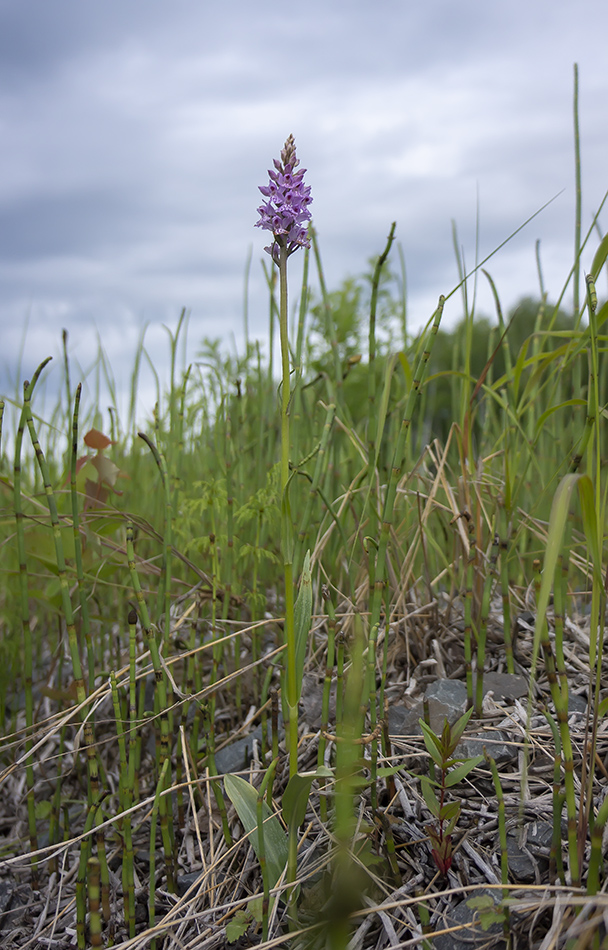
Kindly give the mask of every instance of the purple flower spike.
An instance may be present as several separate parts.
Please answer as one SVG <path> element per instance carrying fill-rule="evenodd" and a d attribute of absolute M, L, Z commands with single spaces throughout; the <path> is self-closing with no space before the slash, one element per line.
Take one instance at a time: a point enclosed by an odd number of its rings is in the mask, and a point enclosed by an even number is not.
<path fill-rule="evenodd" d="M 260 217 L 255 226 L 272 231 L 274 236 L 273 244 L 264 248 L 278 265 L 280 256 L 280 247 L 286 247 L 288 256 L 301 247 L 310 247 L 307 231 L 305 224 L 312 219 L 308 207 L 312 201 L 310 195 L 311 187 L 304 184 L 305 169 L 296 170 L 300 162 L 297 158 L 294 137 L 290 134 L 281 153 L 281 160 L 273 160 L 274 170 L 269 170 L 269 184 L 258 188 L 268 200 L 257 209 Z"/>

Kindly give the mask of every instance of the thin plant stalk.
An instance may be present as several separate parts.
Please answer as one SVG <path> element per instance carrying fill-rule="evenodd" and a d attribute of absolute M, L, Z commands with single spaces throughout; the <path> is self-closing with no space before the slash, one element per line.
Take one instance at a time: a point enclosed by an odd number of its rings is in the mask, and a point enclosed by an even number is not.
<path fill-rule="evenodd" d="M 476 685 L 475 713 L 478 718 L 482 717 L 483 691 L 483 679 L 485 664 L 485 655 L 487 626 L 490 609 L 490 600 L 496 573 L 496 566 L 499 549 L 499 538 L 493 529 L 491 554 L 485 578 L 481 605 L 480 620 L 478 630 L 477 655 Z"/>
<path fill-rule="evenodd" d="M 268 938 L 269 894 L 270 889 L 266 854 L 263 811 L 264 799 L 267 789 L 271 788 L 278 759 L 273 759 L 265 774 L 258 793 L 256 810 L 258 838 L 258 855 L 263 883 L 262 922 L 263 929 L 262 942 L 266 942 Z"/>
<path fill-rule="evenodd" d="M 137 600 L 140 619 L 146 645 L 150 651 L 155 677 L 155 707 L 158 707 L 160 723 L 159 770 L 165 774 L 170 767 L 165 768 L 165 763 L 170 763 L 170 750 L 168 704 L 165 676 L 158 645 L 152 629 L 146 603 L 141 588 L 135 562 L 133 534 L 133 525 L 128 523 L 126 531 L 126 540 L 127 560 L 132 584 Z M 171 894 L 175 891 L 173 848 L 173 826 L 168 815 L 168 805 L 165 797 L 161 797 L 159 804 L 163 834 L 162 839 L 165 850 L 165 859 L 167 871 L 167 888 Z M 169 770 L 167 781 L 171 782 L 171 774 Z"/>
<path fill-rule="evenodd" d="M 288 298 L 287 267 L 288 249 L 283 245 L 279 250 L 279 319 L 282 375 L 281 412 L 281 520 L 282 528 L 281 533 L 285 591 L 285 641 L 287 646 L 286 671 L 286 685 L 288 716 L 289 756 L 290 777 L 297 772 L 298 721 L 298 691 L 296 679 L 296 651 L 294 605 L 293 550 L 293 529 L 289 499 L 289 484 L 290 480 L 289 461 L 290 435 L 289 415 L 290 407 L 290 361 L 288 337 Z"/>
<path fill-rule="evenodd" d="M 554 760 L 553 783 L 552 789 L 553 793 L 553 830 L 549 860 L 549 881 L 553 884 L 558 873 L 562 884 L 566 884 L 562 858 L 562 831 L 561 826 L 563 806 L 566 798 L 563 793 L 561 771 L 562 765 L 561 744 L 559 730 L 555 721 L 547 710 L 544 714 L 552 733 L 554 745 Z"/>
<path fill-rule="evenodd" d="M 509 576 L 509 545 L 507 511 L 507 500 L 503 498 L 499 505 L 500 582 L 503 613 L 503 636 L 507 668 L 507 672 L 511 674 L 515 672 L 511 623 L 510 589 Z"/>
<path fill-rule="evenodd" d="M 398 483 L 401 479 L 403 460 L 417 398 L 419 395 L 433 345 L 440 324 L 445 297 L 441 296 L 439 300 L 425 344 L 418 361 L 396 442 L 388 485 L 382 515 L 382 522 L 375 567 L 375 578 L 370 621 L 370 628 L 379 623 L 383 597 L 389 536 L 392 524 Z"/>
<path fill-rule="evenodd" d="M 78 422 L 82 385 L 80 382 L 76 389 L 72 422 L 72 443 L 70 488 L 73 532 L 74 538 L 74 554 L 78 587 L 81 618 L 81 629 L 85 639 L 87 654 L 88 686 L 89 693 L 93 691 L 95 680 L 95 654 L 91 634 L 88 604 L 84 582 L 84 577 L 77 488 L 76 484 L 78 449 Z"/>
<path fill-rule="evenodd" d="M 503 900 L 508 900 L 509 894 L 509 867 L 508 860 L 507 839 L 506 816 L 504 795 L 495 759 L 487 754 L 484 749 L 487 761 L 490 766 L 498 805 L 498 815 L 499 835 L 501 858 L 501 883 L 505 886 L 503 890 Z M 504 909 L 504 922 L 505 936 L 509 937 L 509 908 L 505 904 Z"/>
<path fill-rule="evenodd" d="M 328 588 L 324 588 L 323 595 L 327 605 L 327 646 L 325 672 L 322 699 L 322 718 L 320 734 L 318 743 L 317 762 L 319 768 L 325 764 L 325 753 L 327 742 L 326 735 L 329 724 L 329 713 L 332 677 L 335 663 L 335 647 L 336 621 L 335 608 Z M 327 821 L 327 795 L 321 794 L 320 799 L 320 812 L 322 821 Z M 322 790 L 326 783 L 324 778 L 319 778 L 319 786 Z"/>
<path fill-rule="evenodd" d="M 163 454 L 145 433 L 139 431 L 138 436 L 149 446 L 159 470 L 163 492 L 165 517 L 163 544 L 163 567 L 159 592 L 159 598 L 162 594 L 164 609 L 164 641 L 167 647 L 170 639 L 171 624 L 170 609 L 170 597 L 172 561 L 172 506 L 170 484 L 166 462 Z"/>
<path fill-rule="evenodd" d="M 128 788 L 129 770 L 120 703 L 115 672 L 110 675 L 112 698 L 116 727 L 120 766 L 119 781 L 120 802 L 122 810 L 126 813 L 119 824 L 124 846 L 122 854 L 122 884 L 125 920 L 127 924 L 130 938 L 135 936 L 134 860 L 131 821 L 131 815 L 127 813 L 132 803 L 132 790 Z"/>
<path fill-rule="evenodd" d="M 470 513 L 465 511 L 464 516 L 466 521 L 468 536 L 468 549 L 465 553 L 466 558 L 465 569 L 464 614 L 464 655 L 468 706 L 473 704 L 472 642 L 473 626 L 473 591 L 475 571 L 475 564 L 477 551 L 474 521 Z"/>
<path fill-rule="evenodd" d="M 377 773 L 378 741 L 375 736 L 378 717 L 376 681 L 376 651 L 378 628 L 376 624 L 371 630 L 369 635 L 367 659 L 367 681 L 366 692 L 369 697 L 370 723 L 372 737 L 370 752 L 370 784 L 371 806 L 375 814 L 377 810 L 378 803 L 377 792 Z M 365 702 L 365 695 L 362 702 Z"/>
<path fill-rule="evenodd" d="M 314 502 L 318 495 L 327 464 L 329 439 L 335 414 L 335 406 L 331 403 L 326 410 L 326 416 L 321 439 L 315 451 L 317 456 L 313 475 L 310 484 L 310 488 L 305 509 L 303 513 L 297 538 L 297 545 L 294 557 L 294 576 L 298 576 L 306 545 L 307 536 L 313 512 Z"/>
<path fill-rule="evenodd" d="M 19 567 L 19 582 L 21 625 L 23 643 L 26 734 L 25 743 L 28 826 L 31 850 L 34 854 L 38 850 L 34 792 L 35 784 L 33 757 L 29 754 L 33 746 L 32 735 L 34 722 L 33 703 L 33 660 L 32 639 L 30 626 L 27 565 L 21 483 L 21 454 L 23 438 L 26 422 L 26 407 L 24 402 L 21 414 L 15 444 L 13 507 L 15 513 L 17 544 Z M 27 384 L 26 392 L 29 400 L 40 375 L 50 357 L 37 368 L 31 382 Z M 38 860 L 32 858 L 32 890 L 38 890 Z"/>
<path fill-rule="evenodd" d="M 87 862 L 88 899 L 89 907 L 89 939 L 91 947 L 98 947 L 102 946 L 102 927 L 100 909 L 100 862 L 97 857 L 91 856 Z"/>
<path fill-rule="evenodd" d="M 368 468 L 368 519 L 367 534 L 376 540 L 378 532 L 378 500 L 376 468 L 383 432 L 378 430 L 378 411 L 376 405 L 376 326 L 378 291 L 382 270 L 390 252 L 394 237 L 396 222 L 392 222 L 386 245 L 375 266 L 372 281 L 372 290 L 370 302 L 368 359 L 367 375 L 368 379 L 368 415 L 367 438 Z M 369 577 L 370 591 L 373 591 L 375 583 L 375 562 L 370 558 L 369 565 Z"/>
<path fill-rule="evenodd" d="M 111 916 L 109 871 L 105 843 L 105 836 L 103 827 L 103 818 L 101 808 L 97 807 L 95 815 L 95 823 L 97 826 L 96 840 L 97 854 L 99 864 L 101 887 L 101 903 L 104 920 L 108 922 Z"/>
<path fill-rule="evenodd" d="M 80 848 L 79 862 L 76 883 L 76 933 L 78 950 L 85 950 L 86 940 L 85 936 L 86 916 L 86 893 L 87 865 L 91 849 L 90 833 L 93 826 L 98 805 L 94 804 L 89 807 L 86 818 Z"/>
<path fill-rule="evenodd" d="M 162 793 L 169 781 L 169 760 L 165 759 L 161 769 L 155 793 L 151 816 L 150 827 L 149 866 L 149 925 L 151 929 L 155 926 L 156 879 L 156 831 L 161 803 L 163 799 Z M 150 945 L 151 950 L 156 950 L 156 938 L 153 938 Z"/>
<path fill-rule="evenodd" d="M 88 777 L 88 794 L 90 803 L 96 802 L 100 792 L 98 762 L 95 747 L 92 713 L 87 712 L 86 705 L 87 696 L 83 679 L 79 648 L 71 599 L 59 516 L 55 497 L 45 456 L 39 443 L 31 409 L 31 388 L 27 384 L 24 388 L 24 407 L 25 417 L 36 458 L 43 480 L 53 535 L 57 567 L 60 583 L 61 601 L 67 632 L 77 698 L 79 706 L 87 759 Z"/>

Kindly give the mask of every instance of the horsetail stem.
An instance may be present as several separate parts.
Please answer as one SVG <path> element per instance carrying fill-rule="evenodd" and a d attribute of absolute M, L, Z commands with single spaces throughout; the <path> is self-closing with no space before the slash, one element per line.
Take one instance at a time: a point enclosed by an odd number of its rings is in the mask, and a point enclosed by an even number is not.
<path fill-rule="evenodd" d="M 371 734 L 375 735 L 378 716 L 377 705 L 376 674 L 376 646 L 379 627 L 375 626 L 370 631 L 368 644 L 367 667 L 367 683 L 365 692 L 369 698 L 370 724 Z M 371 742 L 370 755 L 370 783 L 371 804 L 373 811 L 377 811 L 378 804 L 377 797 L 377 772 L 378 740 L 374 737 Z M 365 703 L 366 696 L 362 699 Z"/>
<path fill-rule="evenodd" d="M 547 621 L 543 620 L 540 634 L 540 642 L 544 657 L 546 670 L 557 719 L 561 743 L 564 767 L 568 831 L 568 845 L 571 877 L 575 887 L 580 881 L 580 866 L 578 844 L 576 805 L 576 792 L 574 778 L 574 763 L 572 742 L 568 725 L 568 692 L 563 694 L 557 679 L 555 663 L 549 637 Z M 541 568 L 540 559 L 535 559 L 533 567 L 537 600 L 539 595 L 541 580 Z"/>
<path fill-rule="evenodd" d="M 79 950 L 85 950 L 86 942 L 85 930 L 86 920 L 86 888 L 88 860 L 90 855 L 91 846 L 90 833 L 93 827 L 97 810 L 97 803 L 89 806 L 81 840 L 79 860 L 76 884 L 76 927 L 77 943 Z"/>
<path fill-rule="evenodd" d="M 134 876 L 134 859 L 131 820 L 131 814 L 125 814 L 120 824 L 120 829 L 124 845 L 122 853 L 122 882 L 124 909 L 124 915 L 128 928 L 130 937 L 135 936 Z M 129 783 L 129 766 L 124 735 L 118 691 L 115 674 L 113 671 L 110 677 L 111 683 L 112 699 L 115 717 L 120 766 L 119 783 L 120 804 L 123 812 L 127 812 L 133 801 L 133 790 Z"/>
<path fill-rule="evenodd" d="M 377 431 L 376 382 L 376 327 L 378 292 L 382 270 L 388 258 L 395 234 L 396 222 L 392 222 L 385 248 L 376 261 L 372 281 L 372 289 L 370 302 L 367 380 L 368 380 L 368 416 L 367 439 L 368 467 L 368 525 L 367 532 L 371 537 L 376 538 L 378 531 L 378 499 L 376 475 L 375 469 L 379 452 L 380 442 L 384 433 Z M 375 579 L 370 576 L 370 591 L 373 591 Z"/>
<path fill-rule="evenodd" d="M 156 787 L 150 822 L 149 867 L 150 867 L 148 912 L 149 916 L 149 924 L 152 929 L 155 925 L 156 913 L 156 832 L 158 819 L 162 798 L 162 793 L 169 781 L 169 760 L 165 759 L 162 765 Z M 150 944 L 151 950 L 156 950 L 156 938 L 154 937 Z"/>
<path fill-rule="evenodd" d="M 77 472 L 78 448 L 78 422 L 82 386 L 80 382 L 76 389 L 72 422 L 72 440 L 70 486 L 72 517 L 72 523 L 74 539 L 74 551 L 81 617 L 81 629 L 85 640 L 87 656 L 88 684 L 88 691 L 93 692 L 95 680 L 95 654 L 91 633 L 87 594 L 85 588 L 82 555 L 82 547 L 76 478 Z"/>
<path fill-rule="evenodd" d="M 483 692 L 483 679 L 485 664 L 485 654 L 487 626 L 490 609 L 490 600 L 496 573 L 496 566 L 499 550 L 499 539 L 493 528 L 492 535 L 491 555 L 486 570 L 482 599 L 478 633 L 477 652 L 476 683 L 475 714 L 478 718 L 482 718 Z"/>
<path fill-rule="evenodd" d="M 90 944 L 93 948 L 102 946 L 102 927 L 100 909 L 100 862 L 97 857 L 91 856 L 87 862 L 87 868 L 89 915 L 89 934 Z"/>
<path fill-rule="evenodd" d="M 402 474 L 402 464 L 415 406 L 427 368 L 434 340 L 438 331 L 444 304 L 444 297 L 440 297 L 438 306 L 435 312 L 429 332 L 425 340 L 425 347 L 420 355 L 407 401 L 395 447 L 389 480 L 387 487 L 382 517 L 382 522 L 375 566 L 375 578 L 371 609 L 370 628 L 379 623 L 385 580 L 385 572 L 388 544 L 393 517 L 398 484 Z"/>
<path fill-rule="evenodd" d="M 60 522 L 54 493 L 46 460 L 38 439 L 31 409 L 31 400 L 32 388 L 27 384 L 24 388 L 24 413 L 36 459 L 42 476 L 53 534 L 57 569 L 59 577 L 62 607 L 67 631 L 77 698 L 79 706 L 87 758 L 89 803 L 95 803 L 100 795 L 99 774 L 93 727 L 93 713 L 87 713 L 86 706 L 87 695 L 83 678 L 78 642 L 70 593 Z"/>
<path fill-rule="evenodd" d="M 30 754 L 33 745 L 32 734 L 34 725 L 33 706 L 33 659 L 28 596 L 28 582 L 21 480 L 21 456 L 23 436 L 27 417 L 26 403 L 24 399 L 15 444 L 13 507 L 15 514 L 19 572 L 19 594 L 24 663 L 24 684 L 26 729 L 25 738 L 28 826 L 31 850 L 34 854 L 38 850 L 34 790 L 35 783 L 33 759 Z M 51 358 L 47 358 L 37 369 L 30 383 L 26 383 L 25 391 L 29 401 L 41 372 Z M 37 891 L 39 884 L 37 858 L 32 858 L 32 888 Z"/>
<path fill-rule="evenodd" d="M 498 817 L 500 848 L 501 855 L 500 859 L 501 867 L 501 883 L 505 886 L 503 890 L 503 900 L 507 900 L 509 896 L 509 870 L 505 803 L 503 790 L 495 760 L 493 757 L 489 756 L 484 747 L 484 754 L 491 770 L 498 806 Z M 504 908 L 504 921 L 505 935 L 508 936 L 509 930 L 509 909 L 507 905 Z"/>
<path fill-rule="evenodd" d="M 155 691 L 158 701 L 158 708 L 160 723 L 160 753 L 159 768 L 163 767 L 164 761 L 170 756 L 170 748 L 167 693 L 165 682 L 165 676 L 161 660 L 161 655 L 157 641 L 152 628 L 148 611 L 141 587 L 135 561 L 134 540 L 134 531 L 132 523 L 128 523 L 126 527 L 126 544 L 127 560 L 133 589 L 136 597 L 145 645 L 150 652 L 155 678 Z"/>
<path fill-rule="evenodd" d="M 468 706 L 473 706 L 472 640 L 473 624 L 473 589 L 475 573 L 475 566 L 477 551 L 477 543 L 475 533 L 475 525 L 473 519 L 468 511 L 464 511 L 463 515 L 466 521 L 468 536 L 468 548 L 466 552 L 466 561 L 464 571 L 465 584 L 464 593 L 464 655 L 467 695 Z"/>
<path fill-rule="evenodd" d="M 165 457 L 152 440 L 144 432 L 139 432 L 138 436 L 148 445 L 157 465 L 161 479 L 161 483 L 163 491 L 165 519 L 163 543 L 163 569 L 161 575 L 159 591 L 159 597 L 164 606 L 164 640 L 166 648 L 168 648 L 171 630 L 170 602 L 171 584 L 172 538 L 172 524 L 173 520 L 171 495 L 169 479 Z"/>

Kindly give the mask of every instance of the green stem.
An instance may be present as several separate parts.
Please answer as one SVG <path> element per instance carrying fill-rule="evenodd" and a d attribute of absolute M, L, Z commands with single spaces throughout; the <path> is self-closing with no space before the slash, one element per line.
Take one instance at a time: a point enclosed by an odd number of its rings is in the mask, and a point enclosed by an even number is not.
<path fill-rule="evenodd" d="M 279 316 L 282 374 L 281 425 L 281 487 L 282 545 L 285 585 L 285 640 L 287 647 L 287 666 L 285 679 L 289 717 L 289 751 L 290 777 L 297 772 L 298 716 L 298 694 L 296 674 L 296 655 L 293 577 L 293 530 L 289 500 L 289 460 L 290 438 L 289 413 L 290 405 L 290 362 L 288 338 L 288 319 L 287 248 L 281 246 L 279 264 L 280 287 L 279 302 Z"/>

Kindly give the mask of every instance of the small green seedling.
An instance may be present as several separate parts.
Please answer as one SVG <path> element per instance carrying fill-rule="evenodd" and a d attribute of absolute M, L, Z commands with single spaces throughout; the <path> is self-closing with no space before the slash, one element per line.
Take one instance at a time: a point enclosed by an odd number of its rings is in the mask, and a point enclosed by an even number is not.
<path fill-rule="evenodd" d="M 441 736 L 437 736 L 424 720 L 420 719 L 424 741 L 432 763 L 432 771 L 437 775 L 435 767 L 439 770 L 439 779 L 421 775 L 422 792 L 427 806 L 437 822 L 426 826 L 432 845 L 432 855 L 438 870 L 445 875 L 452 865 L 452 835 L 460 814 L 461 808 L 459 801 L 446 802 L 446 791 L 465 778 L 467 774 L 483 760 L 482 755 L 467 759 L 454 758 L 454 753 L 473 711 L 471 708 L 452 726 L 445 720 Z"/>

